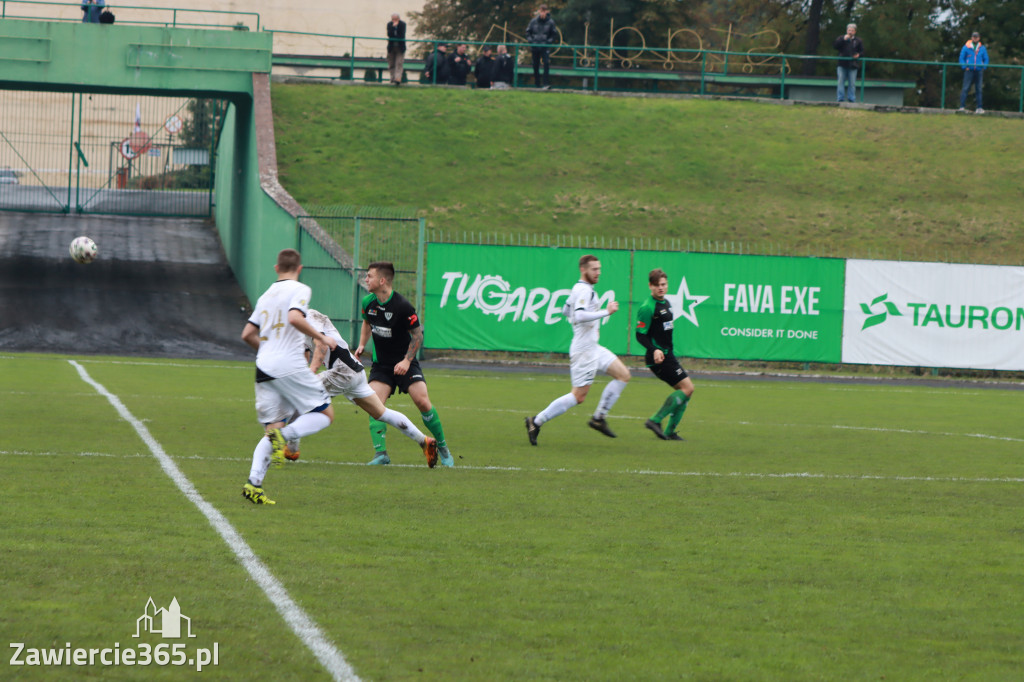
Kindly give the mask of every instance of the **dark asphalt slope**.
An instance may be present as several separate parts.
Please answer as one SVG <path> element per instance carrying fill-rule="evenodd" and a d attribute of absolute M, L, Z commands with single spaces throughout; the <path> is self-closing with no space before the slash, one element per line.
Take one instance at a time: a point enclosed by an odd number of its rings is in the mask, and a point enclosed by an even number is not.
<path fill-rule="evenodd" d="M 0 350 L 81 354 L 101 354 L 180 358 L 252 359 L 253 353 L 239 338 L 245 323 L 247 300 L 227 264 L 214 225 L 204 220 L 105 216 L 73 216 L 0 212 Z M 93 264 L 81 265 L 69 259 L 68 244 L 79 234 L 93 238 L 99 246 L 99 258 Z"/>

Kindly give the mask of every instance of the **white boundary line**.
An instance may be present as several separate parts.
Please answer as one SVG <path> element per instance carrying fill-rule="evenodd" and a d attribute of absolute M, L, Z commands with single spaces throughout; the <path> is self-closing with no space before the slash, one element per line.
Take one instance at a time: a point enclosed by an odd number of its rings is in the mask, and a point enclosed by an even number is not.
<path fill-rule="evenodd" d="M 340 651 L 331 643 L 316 624 L 290 596 L 284 586 L 268 569 L 229 521 L 214 507 L 203 499 L 194 486 L 166 453 L 144 425 L 130 413 L 119 398 L 93 379 L 77 361 L 69 360 L 82 379 L 108 400 L 122 418 L 132 426 L 157 460 L 163 470 L 179 489 L 201 512 L 234 553 L 243 566 L 268 597 L 290 628 L 316 657 L 334 679 L 343 682 L 355 682 L 359 679 Z"/>
<path fill-rule="evenodd" d="M 532 468 L 516 466 L 480 465 L 460 465 L 450 472 L 442 475 L 455 475 L 459 471 L 564 474 L 651 476 L 693 478 L 799 479 L 806 480 L 828 480 L 959 483 L 1024 483 L 1024 477 L 979 477 L 861 474 L 838 474 L 803 472 L 749 472 L 675 471 L 644 469 L 607 470 L 593 469 L 573 469 L 565 467 L 548 467 Z M 0 450 L 0 456 L 53 457 L 83 457 L 125 459 L 149 458 L 144 454 L 117 454 L 90 452 L 71 453 L 12 451 Z M 335 466 L 365 468 L 365 463 L 303 459 L 286 466 Z M 180 458 L 197 461 L 246 462 L 242 457 L 210 457 L 193 455 Z M 393 469 L 423 469 L 423 464 L 392 464 L 387 467 Z"/>

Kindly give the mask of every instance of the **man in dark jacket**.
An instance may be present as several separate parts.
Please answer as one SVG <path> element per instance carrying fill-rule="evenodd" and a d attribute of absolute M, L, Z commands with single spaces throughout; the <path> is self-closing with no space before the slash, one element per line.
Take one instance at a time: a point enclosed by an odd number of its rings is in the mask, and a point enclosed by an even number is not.
<path fill-rule="evenodd" d="M 492 87 L 499 88 L 506 88 L 511 86 L 515 76 L 514 64 L 513 57 L 507 53 L 507 49 L 505 45 L 498 45 L 495 61 L 494 74 Z"/>
<path fill-rule="evenodd" d="M 550 46 L 556 43 L 558 39 L 557 29 L 554 20 L 550 16 L 548 7 L 543 4 L 539 6 L 537 15 L 530 22 L 526 31 L 526 39 L 531 45 L 535 83 L 536 88 L 542 88 L 539 66 L 543 62 L 544 69 L 544 77 L 543 88 L 550 89 L 549 69 L 550 61 Z"/>
<path fill-rule="evenodd" d="M 490 46 L 484 46 L 481 54 L 476 61 L 474 67 L 474 73 L 476 77 L 477 87 L 485 89 L 490 88 L 494 78 L 496 63 L 491 53 L 492 51 Z"/>
<path fill-rule="evenodd" d="M 447 84 L 449 76 L 449 64 L 447 52 L 447 45 L 443 44 L 438 44 L 435 51 L 426 58 L 421 82 L 429 84 Z"/>
<path fill-rule="evenodd" d="M 852 23 L 847 26 L 846 33 L 834 40 L 834 47 L 838 52 L 841 58 L 838 62 L 837 71 L 837 102 L 847 101 L 856 102 L 856 84 L 860 58 L 864 56 L 864 47 L 862 41 L 856 37 L 857 25 Z M 844 80 L 847 84 L 844 90 Z"/>
<path fill-rule="evenodd" d="M 449 63 L 448 84 L 462 86 L 466 85 L 468 76 L 472 68 L 470 60 L 466 53 L 467 47 L 465 44 L 460 44 L 456 49 L 455 53 L 449 56 Z"/>
<path fill-rule="evenodd" d="M 396 86 L 401 84 L 403 76 L 404 59 L 406 48 L 405 39 L 406 35 L 406 23 L 400 20 L 400 15 L 396 13 L 391 15 L 391 20 L 387 25 L 387 36 L 389 40 L 387 46 L 387 58 L 390 75 L 390 82 Z"/>

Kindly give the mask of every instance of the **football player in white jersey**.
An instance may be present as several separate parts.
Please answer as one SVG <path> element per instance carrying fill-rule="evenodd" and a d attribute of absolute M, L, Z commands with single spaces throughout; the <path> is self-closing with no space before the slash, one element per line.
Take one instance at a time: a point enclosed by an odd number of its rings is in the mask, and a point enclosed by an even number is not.
<path fill-rule="evenodd" d="M 317 376 L 331 397 L 342 395 L 364 410 L 373 418 L 391 425 L 419 444 L 424 453 L 429 467 L 434 467 L 439 457 L 436 438 L 426 436 L 401 413 L 386 407 L 369 385 L 362 364 L 353 357 L 347 344 L 329 318 L 318 310 L 308 309 L 307 319 L 314 329 L 336 340 L 337 347 L 331 351 L 325 344 L 311 336 L 305 336 L 305 348 L 310 354 L 309 369 L 315 373 L 322 368 L 327 368 Z M 284 454 L 286 459 L 295 460 L 299 458 L 299 443 L 297 439 L 289 441 Z"/>
<path fill-rule="evenodd" d="M 630 371 L 613 353 L 598 343 L 601 320 L 619 311 L 619 303 L 613 300 L 602 310 L 594 286 L 600 278 L 601 266 L 596 256 L 586 255 L 579 260 L 580 280 L 574 285 L 564 312 L 573 326 L 574 335 L 570 347 L 571 392 L 553 400 L 540 414 L 524 419 L 530 444 L 535 446 L 541 425 L 583 403 L 598 372 L 605 372 L 613 378 L 603 391 L 597 407 L 587 425 L 609 437 L 616 437 L 606 423 L 605 417 L 618 399 L 630 378 Z"/>
<path fill-rule="evenodd" d="M 278 255 L 275 270 L 279 278 L 259 299 L 241 335 L 243 340 L 257 351 L 255 393 L 257 416 L 266 429 L 266 437 L 261 438 L 254 451 L 249 479 L 243 487 L 243 496 L 255 504 L 275 504 L 264 492 L 262 484 L 271 461 L 283 463 L 286 440 L 314 434 L 330 425 L 333 420 L 333 408 L 328 394 L 322 384 L 306 365 L 304 335 L 310 335 L 333 350 L 338 342 L 314 328 L 306 319 L 311 293 L 310 287 L 298 281 L 302 266 L 299 251 L 284 248 Z M 284 420 L 294 412 L 300 416 L 283 428 Z"/>

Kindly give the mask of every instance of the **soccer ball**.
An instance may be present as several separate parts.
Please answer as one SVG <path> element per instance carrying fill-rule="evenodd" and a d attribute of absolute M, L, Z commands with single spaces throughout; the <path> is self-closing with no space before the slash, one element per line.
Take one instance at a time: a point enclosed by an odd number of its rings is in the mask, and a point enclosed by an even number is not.
<path fill-rule="evenodd" d="M 79 236 L 72 241 L 69 248 L 70 256 L 77 262 L 83 264 L 91 263 L 96 258 L 98 251 L 97 246 L 93 240 L 85 236 Z"/>

